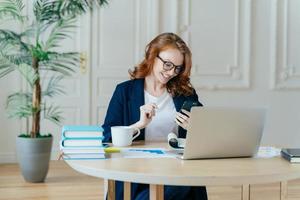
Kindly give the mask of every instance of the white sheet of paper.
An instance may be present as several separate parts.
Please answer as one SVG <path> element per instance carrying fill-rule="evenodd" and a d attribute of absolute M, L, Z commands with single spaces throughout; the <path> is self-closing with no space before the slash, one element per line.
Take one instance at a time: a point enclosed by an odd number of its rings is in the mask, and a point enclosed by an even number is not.
<path fill-rule="evenodd" d="M 259 147 L 259 150 L 256 156 L 258 158 L 269 158 L 279 156 L 280 154 L 281 149 L 273 147 Z"/>
<path fill-rule="evenodd" d="M 167 153 L 169 152 L 165 149 L 161 148 L 122 148 L 121 153 L 124 158 L 176 158 L 176 154 L 175 154 Z"/>

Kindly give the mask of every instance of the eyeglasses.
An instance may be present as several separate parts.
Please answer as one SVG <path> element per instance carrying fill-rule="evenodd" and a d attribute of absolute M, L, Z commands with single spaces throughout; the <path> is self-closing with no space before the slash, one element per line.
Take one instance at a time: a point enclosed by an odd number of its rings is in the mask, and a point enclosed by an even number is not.
<path fill-rule="evenodd" d="M 167 71 L 172 70 L 174 68 L 175 68 L 174 70 L 175 74 L 179 74 L 180 73 L 184 70 L 184 66 L 183 65 L 179 65 L 177 66 L 172 63 L 173 62 L 163 60 L 158 54 L 157 58 L 159 58 L 163 63 L 163 69 Z"/>

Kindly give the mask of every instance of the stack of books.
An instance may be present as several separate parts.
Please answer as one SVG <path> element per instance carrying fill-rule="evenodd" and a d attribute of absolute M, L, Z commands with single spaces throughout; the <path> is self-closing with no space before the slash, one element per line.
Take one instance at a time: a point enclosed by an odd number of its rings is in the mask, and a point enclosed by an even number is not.
<path fill-rule="evenodd" d="M 64 160 L 70 160 L 93 159 L 101 159 L 105 158 L 105 150 L 104 152 L 105 146 L 101 143 L 104 138 L 103 133 L 103 128 L 99 126 L 63 126 L 62 131 L 62 135 L 60 144 L 60 148 L 62 152 L 62 156 Z"/>
<path fill-rule="evenodd" d="M 292 163 L 300 163 L 300 148 L 285 148 L 287 149 L 282 149 L 281 152 L 281 156 Z"/>

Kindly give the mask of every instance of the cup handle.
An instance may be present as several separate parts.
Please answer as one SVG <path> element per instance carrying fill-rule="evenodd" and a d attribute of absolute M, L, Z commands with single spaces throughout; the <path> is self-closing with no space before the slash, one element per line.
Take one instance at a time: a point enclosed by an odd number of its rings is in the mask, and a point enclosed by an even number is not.
<path fill-rule="evenodd" d="M 132 141 L 140 135 L 140 130 L 137 128 L 133 128 L 135 132 L 136 131 L 138 132 L 133 136 Z"/>

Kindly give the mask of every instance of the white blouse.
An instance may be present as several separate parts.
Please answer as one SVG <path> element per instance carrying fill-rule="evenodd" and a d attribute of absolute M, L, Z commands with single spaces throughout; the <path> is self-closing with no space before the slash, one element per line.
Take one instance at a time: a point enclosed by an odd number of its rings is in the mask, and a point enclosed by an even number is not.
<path fill-rule="evenodd" d="M 145 140 L 148 141 L 167 141 L 167 135 L 171 132 L 177 134 L 178 130 L 178 126 L 175 121 L 176 111 L 174 103 L 171 95 L 166 91 L 159 97 L 155 97 L 150 94 L 146 91 L 144 91 L 145 99 L 145 104 L 150 103 L 154 103 L 159 107 L 156 109 L 156 113 L 152 120 L 147 126 L 145 129 Z"/>

